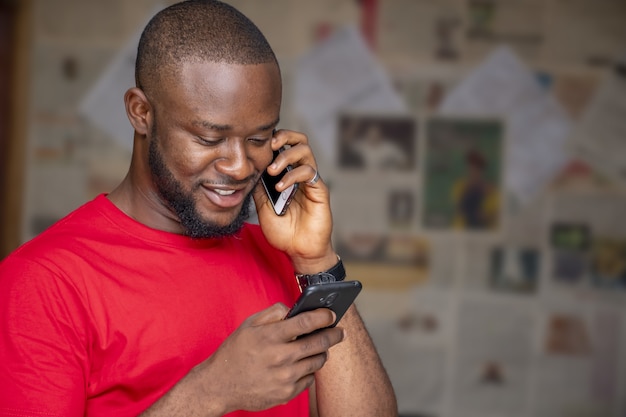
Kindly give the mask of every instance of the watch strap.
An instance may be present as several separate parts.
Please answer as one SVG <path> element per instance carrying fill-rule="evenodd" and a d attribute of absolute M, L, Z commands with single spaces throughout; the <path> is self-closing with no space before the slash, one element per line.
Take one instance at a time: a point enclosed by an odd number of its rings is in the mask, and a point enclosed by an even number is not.
<path fill-rule="evenodd" d="M 338 262 L 331 268 L 325 271 L 314 274 L 296 274 L 296 278 L 301 290 L 311 285 L 324 284 L 334 282 L 343 281 L 347 275 L 342 261 L 338 256 Z"/>

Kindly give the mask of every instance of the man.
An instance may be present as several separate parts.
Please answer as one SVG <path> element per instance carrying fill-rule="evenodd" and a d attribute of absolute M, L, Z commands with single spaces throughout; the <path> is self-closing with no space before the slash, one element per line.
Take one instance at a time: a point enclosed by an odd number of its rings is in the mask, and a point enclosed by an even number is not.
<path fill-rule="evenodd" d="M 331 244 L 332 223 L 328 189 L 317 174 L 317 165 L 304 134 L 277 129 L 281 97 L 280 73 L 274 54 L 259 30 L 234 8 L 216 1 L 193 0 L 173 5 L 153 17 L 139 41 L 135 86 L 124 97 L 128 117 L 135 131 L 133 155 L 128 175 L 116 189 L 82 206 L 0 263 L 0 416 L 194 416 L 249 415 L 297 416 L 332 416 L 396 416 L 396 405 L 392 388 L 356 309 L 352 306 L 336 328 L 327 328 L 335 318 L 329 309 L 321 309 L 284 320 L 287 308 L 299 294 L 294 274 L 313 274 L 335 268 L 340 262 Z M 282 190 L 296 182 L 303 184 L 285 215 L 276 216 L 258 181 L 263 170 L 277 175 L 288 163 L 295 167 L 276 188 Z M 260 227 L 244 223 L 252 195 L 256 204 Z M 272 163 L 272 151 L 285 145 L 291 146 Z"/>
<path fill-rule="evenodd" d="M 455 212 L 453 223 L 456 228 L 471 229 L 475 230 L 490 229 L 497 226 L 498 214 L 498 197 L 497 188 L 491 183 L 487 177 L 487 161 L 481 152 L 475 149 L 471 149 L 465 154 L 465 159 L 467 170 L 464 177 L 456 181 L 452 188 L 452 196 L 455 206 Z"/>

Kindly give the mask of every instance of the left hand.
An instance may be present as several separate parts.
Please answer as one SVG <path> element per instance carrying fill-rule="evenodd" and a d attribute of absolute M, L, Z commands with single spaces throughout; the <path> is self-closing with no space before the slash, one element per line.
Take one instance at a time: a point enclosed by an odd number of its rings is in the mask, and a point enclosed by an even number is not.
<path fill-rule="evenodd" d="M 261 227 L 270 244 L 288 254 L 296 267 L 299 262 L 303 265 L 320 263 L 325 259 L 337 260 L 331 245 L 332 221 L 329 190 L 321 177 L 314 185 L 305 183 L 312 179 L 317 171 L 317 164 L 305 134 L 287 130 L 278 130 L 272 139 L 271 148 L 276 150 L 287 144 L 291 147 L 282 152 L 268 168 L 268 174 L 278 175 L 288 164 L 294 168 L 284 176 L 283 183 L 277 186 L 277 190 L 281 191 L 295 183 L 299 183 L 299 188 L 286 212 L 283 216 L 276 215 L 262 185 L 258 183 L 253 194 Z"/>

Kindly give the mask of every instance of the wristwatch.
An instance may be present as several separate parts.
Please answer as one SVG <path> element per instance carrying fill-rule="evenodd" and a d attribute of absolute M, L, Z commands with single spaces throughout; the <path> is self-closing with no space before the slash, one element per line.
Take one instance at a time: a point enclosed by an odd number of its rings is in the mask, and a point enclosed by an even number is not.
<path fill-rule="evenodd" d="M 346 278 L 346 272 L 340 257 L 338 255 L 338 262 L 331 268 L 325 271 L 313 274 L 296 274 L 296 278 L 301 290 L 306 288 L 311 285 L 321 284 L 342 281 Z"/>

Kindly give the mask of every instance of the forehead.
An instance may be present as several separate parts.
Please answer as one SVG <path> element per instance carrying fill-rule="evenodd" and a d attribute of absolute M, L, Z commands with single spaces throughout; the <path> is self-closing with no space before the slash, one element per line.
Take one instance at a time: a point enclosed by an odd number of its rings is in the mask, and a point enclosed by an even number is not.
<path fill-rule="evenodd" d="M 219 123 L 231 124 L 236 118 L 253 119 L 258 122 L 265 118 L 275 119 L 279 113 L 282 91 L 280 73 L 277 64 L 269 63 L 248 65 L 207 62 L 190 62 L 181 65 L 177 71 L 165 79 L 157 96 L 165 111 L 179 113 L 178 117 L 192 117 Z"/>

